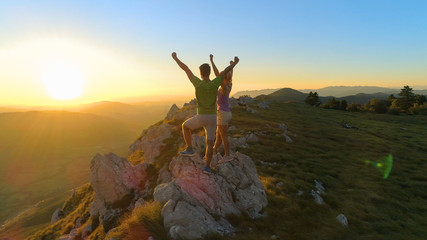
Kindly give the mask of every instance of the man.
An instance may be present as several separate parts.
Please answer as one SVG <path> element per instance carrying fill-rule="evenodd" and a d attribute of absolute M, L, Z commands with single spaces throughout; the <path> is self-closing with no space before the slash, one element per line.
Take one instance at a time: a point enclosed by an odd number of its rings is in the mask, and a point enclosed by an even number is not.
<path fill-rule="evenodd" d="M 212 157 L 216 128 L 216 102 L 218 89 L 227 73 L 231 71 L 239 61 L 239 57 L 235 57 L 233 64 L 231 64 L 220 73 L 219 76 L 212 80 L 210 80 L 210 74 L 211 70 L 209 65 L 205 63 L 199 67 L 202 80 L 195 76 L 188 67 L 178 59 L 177 54 L 173 51 L 172 57 L 183 71 L 184 70 L 189 80 L 191 81 L 195 88 L 197 105 L 197 115 L 185 121 L 182 126 L 183 135 L 187 146 L 186 150 L 180 153 L 181 155 L 188 156 L 193 156 L 195 153 L 192 148 L 192 130 L 202 127 L 205 129 L 206 137 L 206 150 L 205 154 L 206 158 L 206 165 L 203 171 L 207 173 L 212 173 L 212 169 L 210 167 Z"/>

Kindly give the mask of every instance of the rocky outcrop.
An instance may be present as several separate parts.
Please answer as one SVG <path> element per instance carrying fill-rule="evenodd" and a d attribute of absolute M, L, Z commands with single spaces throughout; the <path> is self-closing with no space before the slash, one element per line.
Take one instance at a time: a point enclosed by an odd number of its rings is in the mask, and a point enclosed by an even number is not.
<path fill-rule="evenodd" d="M 164 223 L 171 237 L 176 238 L 192 239 L 200 238 L 209 233 L 214 233 L 222 235 L 227 235 L 234 231 L 233 226 L 224 218 L 229 215 L 238 215 L 245 213 L 252 218 L 257 218 L 261 216 L 262 209 L 267 205 L 266 195 L 263 186 L 259 180 L 255 166 L 252 160 L 247 156 L 243 154 L 238 154 L 232 161 L 223 163 L 219 165 L 215 168 L 216 173 L 208 175 L 202 172 L 204 161 L 197 155 L 193 157 L 184 157 L 182 156 L 174 157 L 169 166 L 169 169 L 173 177 L 171 182 L 157 186 L 154 193 L 155 200 L 165 203 L 162 212 Z"/>
<path fill-rule="evenodd" d="M 167 114 L 166 119 L 173 119 L 173 118 L 177 111 L 179 111 L 179 109 L 176 104 L 173 104 Z"/>
<path fill-rule="evenodd" d="M 192 135 L 193 139 L 193 148 L 198 154 L 192 157 L 176 156 L 165 159 L 158 159 L 165 144 L 166 140 L 176 135 L 176 131 L 180 131 L 180 122 L 196 114 L 196 100 L 186 104 L 180 109 L 175 105 L 171 107 L 164 122 L 152 126 L 142 132 L 141 137 L 130 146 L 130 156 L 137 156 L 141 163 L 134 166 L 127 160 L 112 153 L 104 155 L 97 154 L 91 161 L 91 171 L 90 182 L 95 196 L 89 210 L 92 221 L 86 223 L 88 219 L 78 218 L 73 229 L 67 235 L 61 236 L 61 239 L 73 239 L 77 237 L 88 238 L 100 223 L 107 234 L 117 227 L 123 214 L 132 214 L 134 209 L 144 205 L 153 198 L 163 204 L 162 210 L 163 224 L 172 239 L 202 239 L 208 234 L 229 235 L 235 232 L 235 228 L 227 221 L 227 216 L 244 214 L 254 219 L 263 216 L 263 209 L 267 204 L 266 193 L 258 177 L 255 165 L 250 157 L 243 154 L 235 153 L 232 160 L 217 165 L 218 160 L 223 159 L 219 154 L 215 154 L 211 164 L 216 173 L 209 174 L 203 173 L 204 161 L 200 156 L 204 155 L 206 144 L 205 136 Z M 247 134 L 237 138 L 229 137 L 232 153 L 239 149 L 248 147 L 247 142 L 259 142 L 258 136 L 254 133 Z M 233 98 L 234 104 L 245 104 L 253 102 L 253 98 L 240 98 L 239 103 Z M 61 217 L 58 211 L 52 216 L 52 221 L 56 221 Z M 173 144 L 176 148 L 184 143 L 182 141 Z"/>
<path fill-rule="evenodd" d="M 105 225 L 113 225 L 120 215 L 123 209 L 125 209 L 134 201 L 136 196 L 140 196 L 148 193 L 148 182 L 146 170 L 148 164 L 145 163 L 134 166 L 126 159 L 118 157 L 116 154 L 111 153 L 103 156 L 98 154 L 91 160 L 91 170 L 90 183 L 95 193 L 94 200 L 90 209 L 90 213 L 92 217 L 99 217 L 100 222 Z"/>
<path fill-rule="evenodd" d="M 150 163 L 155 163 L 156 157 L 160 155 L 161 147 L 164 146 L 163 141 L 171 137 L 172 136 L 171 131 L 172 133 L 173 126 L 169 124 L 163 124 L 159 125 L 155 125 L 150 127 L 142 132 L 142 137 L 130 146 L 130 153 L 132 153 L 139 150 L 143 150 L 144 155 L 143 155 L 145 162 Z"/>
<path fill-rule="evenodd" d="M 63 216 L 63 214 L 60 208 L 59 208 L 57 209 L 56 209 L 51 218 L 51 224 L 52 224 L 60 220 Z"/>

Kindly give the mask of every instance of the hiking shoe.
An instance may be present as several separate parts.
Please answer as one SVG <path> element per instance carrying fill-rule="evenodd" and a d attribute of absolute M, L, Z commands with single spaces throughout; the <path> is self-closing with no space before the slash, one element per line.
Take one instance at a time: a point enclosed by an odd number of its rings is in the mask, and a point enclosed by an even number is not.
<path fill-rule="evenodd" d="M 232 156 L 225 156 L 217 162 L 219 163 L 217 164 L 221 164 L 227 162 L 228 162 L 234 159 L 234 157 Z"/>
<path fill-rule="evenodd" d="M 182 156 L 193 156 L 197 154 L 193 151 L 195 150 L 190 150 L 186 149 L 185 151 L 181 151 L 180 154 Z"/>
<path fill-rule="evenodd" d="M 212 169 L 208 166 L 205 166 L 203 170 L 203 172 L 209 175 L 213 173 Z"/>

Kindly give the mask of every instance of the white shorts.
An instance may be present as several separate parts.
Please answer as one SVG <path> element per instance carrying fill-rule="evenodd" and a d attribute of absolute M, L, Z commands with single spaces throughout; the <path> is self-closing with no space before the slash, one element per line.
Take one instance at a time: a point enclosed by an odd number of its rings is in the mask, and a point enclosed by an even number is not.
<path fill-rule="evenodd" d="M 214 114 L 210 114 L 208 115 L 196 115 L 193 117 L 187 120 L 183 123 L 184 125 L 192 130 L 202 127 L 205 129 L 206 137 L 207 140 L 215 140 L 216 126 L 217 122 L 216 121 L 216 115 Z"/>
<path fill-rule="evenodd" d="M 230 112 L 219 110 L 217 112 L 217 125 L 229 125 L 227 124 L 231 121 L 232 115 L 232 113 Z"/>

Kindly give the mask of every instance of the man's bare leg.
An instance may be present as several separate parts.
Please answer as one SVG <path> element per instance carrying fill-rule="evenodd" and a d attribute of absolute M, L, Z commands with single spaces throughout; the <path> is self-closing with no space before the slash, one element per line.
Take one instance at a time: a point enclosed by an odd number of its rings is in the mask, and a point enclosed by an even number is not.
<path fill-rule="evenodd" d="M 192 134 L 191 129 L 186 126 L 183 123 L 182 126 L 182 130 L 184 139 L 187 146 L 188 151 L 189 150 L 192 150 Z"/>

